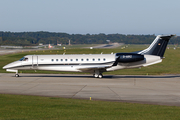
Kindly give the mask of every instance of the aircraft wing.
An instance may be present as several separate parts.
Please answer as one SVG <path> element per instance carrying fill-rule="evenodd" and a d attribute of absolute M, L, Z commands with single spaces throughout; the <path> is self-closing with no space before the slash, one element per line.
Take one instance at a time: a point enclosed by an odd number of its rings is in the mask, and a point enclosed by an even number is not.
<path fill-rule="evenodd" d="M 104 72 L 107 70 L 105 69 L 112 67 L 112 65 L 108 66 L 100 66 L 88 67 L 82 68 L 78 68 L 78 70 L 80 70 L 84 72 L 94 72 L 94 70 L 98 70 Z"/>

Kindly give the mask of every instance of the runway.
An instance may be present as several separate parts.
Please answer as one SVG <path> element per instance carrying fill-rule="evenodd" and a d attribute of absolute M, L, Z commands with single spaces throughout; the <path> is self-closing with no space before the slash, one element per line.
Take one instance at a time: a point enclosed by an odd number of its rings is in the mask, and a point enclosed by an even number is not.
<path fill-rule="evenodd" d="M 34 51 L 39 49 L 0 49 L 0 55 L 11 54 L 23 52 Z"/>
<path fill-rule="evenodd" d="M 88 99 L 91 97 L 92 100 L 105 100 L 109 101 L 130 102 L 139 103 L 156 104 L 161 105 L 180 106 L 180 75 L 153 76 L 137 76 L 115 75 L 106 75 L 101 79 L 94 78 L 90 75 L 83 75 L 61 74 L 20 74 L 20 77 L 16 78 L 13 73 L 0 73 L 0 94 L 9 94 L 32 95 L 38 96 L 61 97 L 67 98 L 84 99 Z"/>
<path fill-rule="evenodd" d="M 92 47 L 95 48 L 114 48 L 124 45 L 124 43 L 114 43 L 110 44 L 103 44 L 96 46 Z M 87 48 L 87 47 L 86 46 L 86 48 Z"/>

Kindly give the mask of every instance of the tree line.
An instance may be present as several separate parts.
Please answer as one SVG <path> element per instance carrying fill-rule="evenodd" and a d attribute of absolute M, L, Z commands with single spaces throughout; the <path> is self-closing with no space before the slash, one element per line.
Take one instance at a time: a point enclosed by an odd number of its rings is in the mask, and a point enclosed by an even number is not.
<path fill-rule="evenodd" d="M 106 44 L 108 39 L 111 42 L 115 42 L 129 44 L 149 44 L 154 40 L 156 36 L 154 35 L 133 35 L 115 34 L 106 34 L 102 33 L 98 34 L 84 34 L 86 35 L 80 34 L 72 34 L 62 33 L 46 32 L 42 31 L 36 32 L 6 32 L 0 31 L 0 45 L 11 45 L 26 46 L 30 46 L 37 45 L 40 43 L 47 44 L 51 43 L 49 44 L 68 44 L 70 39 L 72 45 L 73 44 Z M 180 37 L 173 37 L 170 41 L 169 43 L 172 44 L 179 44 L 180 42 Z"/>

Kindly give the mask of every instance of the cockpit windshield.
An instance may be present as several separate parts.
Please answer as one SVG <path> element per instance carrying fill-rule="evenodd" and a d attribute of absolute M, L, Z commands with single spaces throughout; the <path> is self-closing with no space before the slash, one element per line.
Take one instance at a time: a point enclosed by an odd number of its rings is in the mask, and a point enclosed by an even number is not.
<path fill-rule="evenodd" d="M 23 61 L 24 57 L 19 60 L 19 61 Z"/>
<path fill-rule="evenodd" d="M 20 61 L 29 61 L 27 60 L 29 59 L 24 57 L 19 60 Z"/>

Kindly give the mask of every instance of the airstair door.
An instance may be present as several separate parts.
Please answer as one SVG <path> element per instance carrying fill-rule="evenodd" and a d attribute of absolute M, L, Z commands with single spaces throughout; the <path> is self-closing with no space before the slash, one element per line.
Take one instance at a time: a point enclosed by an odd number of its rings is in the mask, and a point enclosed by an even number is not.
<path fill-rule="evenodd" d="M 32 68 L 35 69 L 38 67 L 38 56 L 36 55 L 32 55 Z"/>

